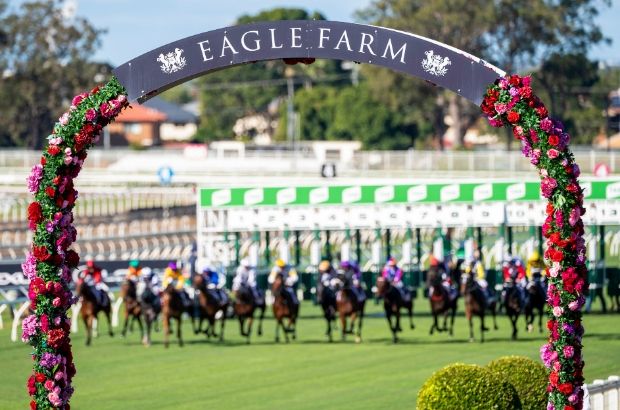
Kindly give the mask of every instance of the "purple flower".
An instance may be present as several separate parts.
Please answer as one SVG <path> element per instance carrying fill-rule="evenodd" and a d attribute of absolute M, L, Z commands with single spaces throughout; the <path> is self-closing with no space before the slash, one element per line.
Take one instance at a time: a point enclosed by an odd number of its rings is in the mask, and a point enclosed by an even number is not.
<path fill-rule="evenodd" d="M 33 253 L 28 252 L 26 256 L 26 260 L 25 261 L 21 266 L 24 274 L 29 280 L 33 280 L 36 276 L 37 272 L 36 269 L 37 265 L 37 261 L 36 258 L 31 254 Z"/>
<path fill-rule="evenodd" d="M 56 224 L 52 221 L 48 221 L 46 224 L 46 231 L 50 233 L 53 232 Z"/>
<path fill-rule="evenodd" d="M 31 169 L 31 172 L 27 179 L 27 184 L 29 192 L 33 194 L 37 192 L 39 188 L 40 182 L 43 176 L 43 169 L 42 165 L 38 164 Z"/>
<path fill-rule="evenodd" d="M 574 326 L 568 323 L 564 323 L 566 324 L 563 324 L 563 329 L 566 333 L 571 334 L 571 335 L 575 333 L 575 331 Z M 570 304 L 569 307 L 570 309 Z"/>
<path fill-rule="evenodd" d="M 568 306 L 571 311 L 575 311 L 579 309 L 580 308 L 580 304 L 578 300 L 576 300 L 571 302 L 570 302 Z"/>
<path fill-rule="evenodd" d="M 548 132 L 552 129 L 553 123 L 549 118 L 545 118 L 540 121 L 540 126 L 543 131 Z"/>
<path fill-rule="evenodd" d="M 550 177 L 546 177 L 542 179 L 541 184 L 541 190 L 544 197 L 549 198 L 552 196 L 553 192 L 557 186 L 557 182 L 554 178 Z"/>
<path fill-rule="evenodd" d="M 42 354 L 39 364 L 43 367 L 50 369 L 54 367 L 59 364 L 61 360 L 61 356 L 46 352 Z"/>
<path fill-rule="evenodd" d="M 552 402 L 548 402 L 547 406 L 547 410 L 555 410 L 555 408 Z"/>
<path fill-rule="evenodd" d="M 546 367 L 550 368 L 553 360 L 553 353 L 555 353 L 551 344 L 548 343 L 543 345 L 540 349 L 541 359 Z"/>
<path fill-rule="evenodd" d="M 524 138 L 524 139 L 520 140 L 522 141 L 522 146 L 521 150 L 524 156 L 529 157 L 532 153 L 531 145 L 530 144 L 528 140 Z"/>
<path fill-rule="evenodd" d="M 511 89 L 510 87 L 509 94 L 513 97 L 518 96 L 519 94 L 519 90 L 517 88 L 513 87 Z"/>
<path fill-rule="evenodd" d="M 571 226 L 575 226 L 579 219 L 580 215 L 580 211 L 579 207 L 575 207 L 570 211 L 569 218 L 569 223 Z"/>
<path fill-rule="evenodd" d="M 28 342 L 32 336 L 33 336 L 37 333 L 38 325 L 38 321 L 36 315 L 30 315 L 23 320 L 22 325 L 22 341 Z"/>
<path fill-rule="evenodd" d="M 580 169 L 578 165 L 577 164 L 573 164 L 573 174 L 575 177 L 576 178 L 580 176 Z"/>

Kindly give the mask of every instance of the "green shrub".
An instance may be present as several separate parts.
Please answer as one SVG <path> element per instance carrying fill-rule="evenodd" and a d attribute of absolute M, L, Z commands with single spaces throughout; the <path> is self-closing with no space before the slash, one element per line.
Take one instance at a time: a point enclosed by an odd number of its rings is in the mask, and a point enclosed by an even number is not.
<path fill-rule="evenodd" d="M 539 362 L 526 357 L 516 356 L 505 356 L 491 362 L 488 366 L 491 371 L 498 373 L 515 387 L 524 410 L 532 410 L 545 409 L 547 404 L 547 394 L 546 389 L 548 381 L 547 369 Z"/>
<path fill-rule="evenodd" d="M 475 410 L 499 409 L 504 410 L 517 410 L 522 408 L 515 388 L 502 377 L 485 367 L 458 363 L 447 366 L 435 373 L 424 383 L 417 397 L 417 410 L 456 410 L 460 409 Z"/>

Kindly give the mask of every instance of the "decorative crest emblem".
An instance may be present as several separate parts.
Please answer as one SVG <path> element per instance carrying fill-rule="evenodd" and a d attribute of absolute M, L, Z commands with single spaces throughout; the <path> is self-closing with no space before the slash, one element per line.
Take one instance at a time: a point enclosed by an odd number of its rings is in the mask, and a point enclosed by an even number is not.
<path fill-rule="evenodd" d="M 436 76 L 444 76 L 448 71 L 447 66 L 451 65 L 451 60 L 447 57 L 442 57 L 438 54 L 434 54 L 434 50 L 429 50 L 425 52 L 426 58 L 422 62 L 422 66 L 424 71 Z"/>
<path fill-rule="evenodd" d="M 162 63 L 160 67 L 163 72 L 168 74 L 176 72 L 182 69 L 186 65 L 186 61 L 185 57 L 182 57 L 183 49 L 175 48 L 174 52 L 170 52 L 166 54 L 160 53 L 157 59 L 158 62 Z"/>

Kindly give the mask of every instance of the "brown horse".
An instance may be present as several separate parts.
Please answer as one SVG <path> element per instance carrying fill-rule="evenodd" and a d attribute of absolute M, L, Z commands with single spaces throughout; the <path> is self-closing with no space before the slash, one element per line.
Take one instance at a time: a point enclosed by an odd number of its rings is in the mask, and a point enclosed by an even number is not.
<path fill-rule="evenodd" d="M 194 288 L 197 292 L 198 302 L 198 327 L 196 328 L 194 323 L 196 319 L 192 315 L 192 325 L 195 334 L 201 333 L 204 319 L 208 320 L 208 327 L 204 332 L 208 338 L 218 336 L 215 332 L 215 323 L 218 313 L 221 313 L 219 341 L 223 341 L 226 316 L 229 304 L 228 296 L 222 299 L 217 298 L 212 289 L 207 288 L 205 278 L 201 275 L 196 275 L 193 282 Z"/>
<path fill-rule="evenodd" d="M 83 278 L 82 278 L 77 281 L 76 288 L 76 293 L 81 299 L 81 306 L 80 313 L 83 321 L 86 327 L 87 333 L 86 343 L 87 347 L 91 344 L 92 336 L 93 320 L 97 319 L 99 312 L 103 312 L 107 318 L 108 328 L 108 333 L 112 338 L 114 335 L 112 329 L 110 317 L 111 308 L 111 304 L 107 294 L 104 292 L 104 298 L 107 299 L 107 303 L 103 305 L 99 304 L 96 296 L 94 286 L 86 284 Z"/>
<path fill-rule="evenodd" d="M 247 343 L 250 344 L 250 339 L 254 317 L 254 313 L 257 309 L 260 311 L 258 328 L 257 332 L 260 337 L 262 334 L 262 323 L 265 315 L 266 305 L 263 297 L 257 302 L 249 286 L 243 286 L 235 292 L 235 300 L 233 306 L 234 313 L 239 321 L 241 335 L 247 338 Z M 247 330 L 245 325 L 247 320 Z"/>
<path fill-rule="evenodd" d="M 436 329 L 438 332 L 449 331 L 449 335 L 452 336 L 453 332 L 455 316 L 457 309 L 457 298 L 451 298 L 448 291 L 445 288 L 442 283 L 441 273 L 434 269 L 428 271 L 429 297 L 430 305 L 433 318 L 433 323 L 430 329 L 430 334 L 432 335 Z M 438 324 L 438 317 L 443 314 L 443 326 L 441 329 Z M 447 327 L 447 320 L 449 314 L 450 316 L 450 328 Z"/>
<path fill-rule="evenodd" d="M 402 331 L 400 324 L 400 311 L 403 307 L 407 310 L 411 329 L 415 328 L 412 317 L 413 313 L 413 304 L 412 300 L 404 300 L 399 290 L 395 287 L 386 279 L 379 275 L 376 282 L 376 292 L 377 296 L 384 299 L 384 310 L 388 324 L 392 333 L 394 343 L 398 343 L 398 337 L 397 333 Z M 392 323 L 392 316 L 396 316 L 395 324 Z"/>
<path fill-rule="evenodd" d="M 142 316 L 146 325 L 146 332 L 143 332 L 142 343 L 147 347 L 151 345 L 151 330 L 154 324 L 157 325 L 157 318 L 161 310 L 161 306 L 159 298 L 153 291 L 153 289 L 141 281 L 137 286 L 137 291 L 138 299 Z"/>
<path fill-rule="evenodd" d="M 496 301 L 494 300 L 489 301 L 488 303 L 483 291 L 475 280 L 471 273 L 463 273 L 461 277 L 461 286 L 460 293 L 464 296 L 465 306 L 465 314 L 469 323 L 470 335 L 470 342 L 474 342 L 473 323 L 473 315 L 480 317 L 481 323 L 481 343 L 484 342 L 484 332 L 490 330 L 484 325 L 484 321 L 486 310 L 490 311 L 493 317 L 494 329 L 498 329 L 496 321 Z"/>
<path fill-rule="evenodd" d="M 512 335 L 512 339 L 516 341 L 518 332 L 517 325 L 518 320 L 523 308 L 520 293 L 519 295 L 519 290 L 514 282 L 511 282 L 504 285 L 503 296 L 503 304 L 507 315 L 511 323 L 513 330 Z"/>
<path fill-rule="evenodd" d="M 289 338 L 288 334 L 291 333 L 294 341 L 296 338 L 296 321 L 299 311 L 299 304 L 294 304 L 290 307 L 284 294 L 284 280 L 281 274 L 278 274 L 273 283 L 271 289 L 274 298 L 273 309 L 273 313 L 277 323 L 276 326 L 275 342 L 279 342 L 279 330 L 281 326 L 284 333 L 286 342 L 289 343 Z M 284 319 L 288 317 L 288 326 L 284 326 Z"/>
<path fill-rule="evenodd" d="M 121 333 L 121 337 L 125 337 L 130 320 L 131 320 L 133 329 L 133 322 L 137 321 L 140 328 L 142 338 L 144 338 L 144 329 L 141 318 L 141 305 L 138 301 L 135 282 L 127 279 L 122 284 L 120 290 L 120 295 L 124 302 L 125 306 L 125 319 L 123 329 Z"/>
<path fill-rule="evenodd" d="M 183 342 L 181 333 L 182 323 L 182 317 L 183 313 L 188 311 L 189 309 L 184 306 L 182 297 L 172 284 L 169 284 L 163 292 L 161 298 L 161 307 L 163 324 L 164 338 L 164 345 L 166 348 L 169 346 L 170 324 L 171 319 L 177 319 L 177 337 L 180 348 L 183 346 Z"/>
<path fill-rule="evenodd" d="M 535 317 L 535 310 L 538 310 L 539 316 L 538 324 L 540 333 L 543 332 L 542 322 L 546 301 L 546 292 L 541 281 L 533 281 L 528 287 L 528 300 L 525 307 L 526 324 L 526 328 L 529 333 L 533 330 L 533 324 Z"/>
<path fill-rule="evenodd" d="M 354 294 L 354 290 L 349 286 L 341 289 L 336 293 L 336 305 L 341 324 L 342 337 L 342 341 L 344 341 L 347 334 L 354 334 L 355 321 L 359 320 L 355 341 L 357 343 L 361 342 L 361 333 L 365 307 L 365 299 L 359 301 L 357 296 Z M 347 330 L 347 318 L 350 318 L 350 328 Z"/>

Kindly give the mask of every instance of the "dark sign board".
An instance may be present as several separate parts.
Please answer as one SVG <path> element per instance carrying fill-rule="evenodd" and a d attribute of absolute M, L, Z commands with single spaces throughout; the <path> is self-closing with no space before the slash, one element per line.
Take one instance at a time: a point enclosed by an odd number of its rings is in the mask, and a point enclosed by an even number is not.
<path fill-rule="evenodd" d="M 451 90 L 479 105 L 487 86 L 505 73 L 482 60 L 465 52 L 427 38 L 404 32 L 381 27 L 340 22 L 311 20 L 313 21 L 287 21 L 265 22 L 229 27 L 194 35 L 168 44 L 150 51 L 127 62 L 113 70 L 114 74 L 128 91 L 130 99 L 141 103 L 171 87 L 216 70 L 242 64 L 265 60 L 318 58 L 344 60 L 381 66 L 415 76 Z"/>

